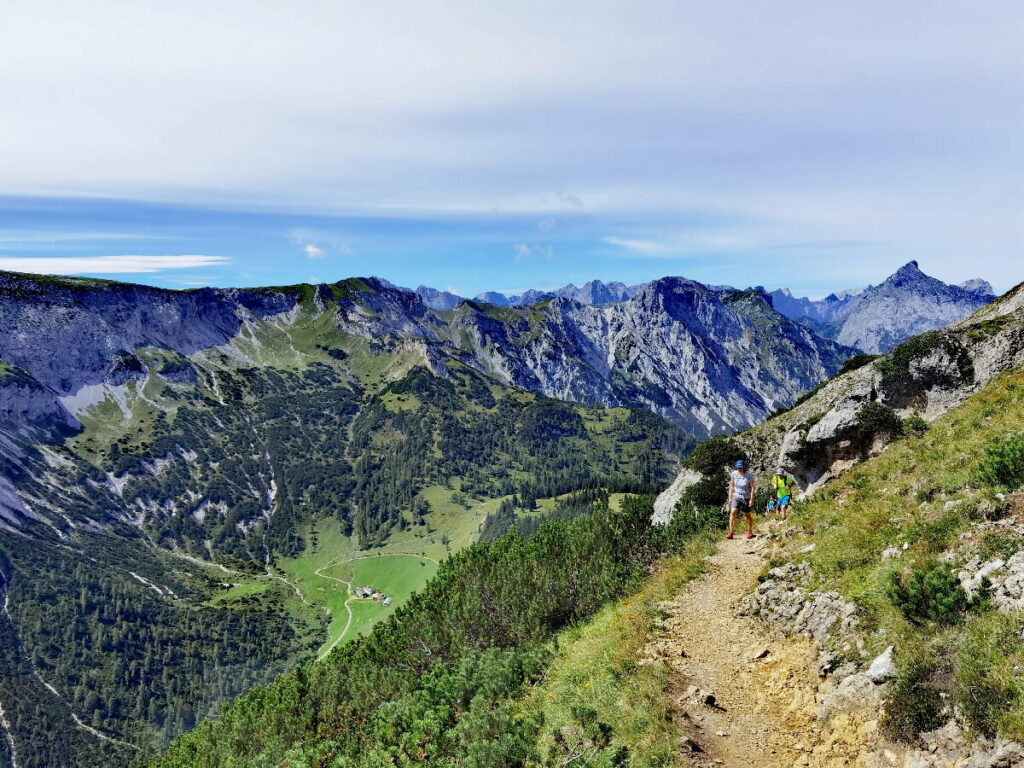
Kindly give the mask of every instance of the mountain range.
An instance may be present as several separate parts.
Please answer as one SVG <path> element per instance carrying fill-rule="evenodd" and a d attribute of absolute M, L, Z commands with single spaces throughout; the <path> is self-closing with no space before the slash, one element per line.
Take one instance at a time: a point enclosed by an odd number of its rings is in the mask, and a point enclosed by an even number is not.
<path fill-rule="evenodd" d="M 530 289 L 519 295 L 508 295 L 493 291 L 484 292 L 475 296 L 475 300 L 503 307 L 516 306 L 528 306 L 552 298 L 566 298 L 588 305 L 601 305 L 627 301 L 643 288 L 644 284 L 628 286 L 620 282 L 605 283 L 599 280 L 592 280 L 579 287 L 571 284 L 549 291 Z M 464 298 L 449 291 L 441 291 L 421 285 L 416 291 L 430 308 L 440 310 L 452 309 Z"/>
<path fill-rule="evenodd" d="M 1024 693 L 1020 687 L 1024 558 L 1023 494 L 1024 284 L 947 329 L 915 336 L 884 357 L 860 356 L 796 405 L 746 432 L 704 440 L 683 462 L 684 470 L 657 502 L 630 496 L 615 506 L 599 488 L 573 495 L 577 514 L 522 531 L 534 514 L 502 506 L 520 535 L 500 536 L 452 558 L 398 620 L 249 694 L 172 745 L 151 768 L 218 768 L 237 765 L 340 765 L 370 768 L 391 763 L 521 767 L 657 765 L 835 766 L 859 763 L 924 768 L 1018 766 L 1024 758 Z M 790 519 L 760 519 L 754 542 L 721 540 L 728 470 L 741 457 L 764 487 L 781 458 L 804 490 L 830 485 L 799 504 Z M 638 523 L 637 516 L 654 511 L 659 527 Z M 771 492 L 762 488 L 755 505 L 762 509 Z"/>
<path fill-rule="evenodd" d="M 903 340 L 922 332 L 935 329 L 966 316 L 995 297 L 992 287 L 985 279 L 971 279 L 959 285 L 950 285 L 924 274 L 916 261 L 910 261 L 878 286 L 838 291 L 820 299 L 794 296 L 787 287 L 768 292 L 761 288 L 748 289 L 766 293 L 775 309 L 782 314 L 810 328 L 820 335 L 868 353 L 887 352 Z M 553 298 L 566 298 L 585 305 L 608 305 L 628 301 L 644 288 L 644 284 L 629 286 L 616 282 L 609 283 L 593 280 L 580 287 L 570 284 L 552 291 L 529 290 L 520 295 L 507 295 L 497 292 L 485 292 L 476 296 L 475 300 L 499 306 L 527 306 Z M 415 290 L 429 307 L 441 310 L 452 309 L 465 299 L 453 293 L 421 286 Z M 732 292 L 738 290 L 729 286 L 707 286 L 713 290 Z"/>
<path fill-rule="evenodd" d="M 879 285 L 859 290 L 834 293 L 821 300 L 794 297 L 786 288 L 771 291 L 773 306 L 787 316 L 807 325 L 823 336 L 874 354 L 887 352 L 906 339 L 923 332 L 936 329 L 961 319 L 995 298 L 992 287 L 986 280 L 974 279 L 959 285 L 950 285 L 924 274 L 916 261 L 910 261 Z"/>
<path fill-rule="evenodd" d="M 425 585 L 439 563 L 486 532 L 493 539 L 523 514 L 533 529 L 544 519 L 576 516 L 610 494 L 648 493 L 664 486 L 696 438 L 752 427 L 832 375 L 858 350 L 822 336 L 778 311 L 766 291 L 707 286 L 684 278 L 664 278 L 633 289 L 588 284 L 573 297 L 548 297 L 523 307 L 463 299 L 449 309 L 432 309 L 422 295 L 374 278 L 271 288 L 174 291 L 99 280 L 0 273 L 0 588 L 5 602 L 0 624 L 0 721 L 21 767 L 73 764 L 97 767 L 160 748 L 240 693 L 371 630 Z M 390 604 L 354 602 L 354 583 L 387 590 Z"/>

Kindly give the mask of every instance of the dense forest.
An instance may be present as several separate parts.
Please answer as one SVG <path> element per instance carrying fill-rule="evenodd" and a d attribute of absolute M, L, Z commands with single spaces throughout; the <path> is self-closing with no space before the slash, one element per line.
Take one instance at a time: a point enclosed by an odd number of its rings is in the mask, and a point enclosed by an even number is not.
<path fill-rule="evenodd" d="M 334 766 L 346 768 L 412 764 L 490 768 L 521 765 L 530 759 L 540 765 L 562 765 L 569 755 L 537 755 L 535 747 L 542 722 L 522 716 L 516 701 L 525 686 L 542 675 L 551 655 L 550 642 L 557 631 L 589 617 L 603 604 L 638 583 L 658 554 L 674 549 L 704 523 L 688 515 L 667 527 L 651 527 L 651 497 L 630 497 L 617 512 L 598 503 L 586 514 L 567 520 L 547 520 L 527 539 L 516 531 L 460 552 L 447 561 L 427 588 L 369 636 L 338 649 L 325 662 L 309 664 L 239 698 L 214 721 L 207 721 L 178 740 L 166 754 L 150 764 L 154 768 L 252 768 L 256 766 Z M 613 729 L 606 733 L 609 749 L 615 749 Z M 629 756 L 620 749 L 616 752 L 624 765 Z"/>

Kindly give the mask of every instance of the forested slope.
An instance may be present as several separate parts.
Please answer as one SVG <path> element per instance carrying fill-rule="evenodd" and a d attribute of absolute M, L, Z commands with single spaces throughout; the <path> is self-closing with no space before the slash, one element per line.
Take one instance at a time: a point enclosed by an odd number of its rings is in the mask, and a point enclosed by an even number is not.
<path fill-rule="evenodd" d="M 7 610 L 0 619 L 4 634 L 0 699 L 14 751 L 0 749 L 0 765 L 16 753 L 19 767 L 66 765 L 99 766 L 163 748 L 170 738 L 216 712 L 222 702 L 369 628 L 423 583 L 433 562 L 471 541 L 488 512 L 504 498 L 524 511 L 578 488 L 639 492 L 654 491 L 693 441 L 680 429 L 648 411 L 564 403 L 505 386 L 454 358 L 433 359 L 425 349 L 341 329 L 340 307 L 354 291 L 377 295 L 357 281 L 321 294 L 300 288 L 264 292 L 246 302 L 261 313 L 282 310 L 281 295 L 298 297 L 290 315 L 223 315 L 225 296 L 203 305 L 203 295 L 174 299 L 187 317 L 179 326 L 154 324 L 140 338 L 148 344 L 67 371 L 44 356 L 37 372 L 52 383 L 43 386 L 16 364 L 0 366 L 0 545 Z M 416 576 L 397 584 L 392 607 L 362 605 L 351 632 L 341 636 L 347 607 L 342 567 L 362 554 L 402 554 Z M 106 330 L 125 340 L 147 328 L 131 313 L 148 311 L 116 293 L 117 285 L 59 280 L 52 299 L 73 329 L 82 325 L 82 307 L 116 305 Z M 27 313 L 43 301 L 47 284 L 7 285 L 0 293 L 18 293 Z M 66 376 L 93 377 L 71 397 L 55 397 Z M 19 361 L 34 366 L 34 350 L 22 347 Z M 45 333 L 67 333 L 47 315 Z M 142 298 L 158 306 L 164 295 L 146 292 Z"/>

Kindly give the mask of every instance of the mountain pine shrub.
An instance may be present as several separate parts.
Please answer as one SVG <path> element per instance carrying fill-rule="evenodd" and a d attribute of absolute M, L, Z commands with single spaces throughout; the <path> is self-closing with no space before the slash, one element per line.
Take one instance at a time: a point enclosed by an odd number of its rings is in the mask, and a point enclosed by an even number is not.
<path fill-rule="evenodd" d="M 905 436 L 919 437 L 925 433 L 929 427 L 929 423 L 915 412 L 901 421 L 901 431 Z"/>
<path fill-rule="evenodd" d="M 685 508 L 720 508 L 727 500 L 729 477 L 729 468 L 737 461 L 746 457 L 741 447 L 731 438 L 719 435 L 699 443 L 684 461 L 684 466 L 699 472 L 702 476 L 699 481 L 685 490 L 679 504 Z"/>
<path fill-rule="evenodd" d="M 902 431 L 902 421 L 893 408 L 876 401 L 873 401 L 865 404 L 857 414 L 857 425 L 863 429 L 873 433 L 878 432 L 898 433 Z"/>
<path fill-rule="evenodd" d="M 892 574 L 892 579 L 888 589 L 889 598 L 910 623 L 919 625 L 929 621 L 950 625 L 958 623 L 975 602 L 968 597 L 949 564 L 936 562 L 915 569 L 907 576 L 898 572 Z"/>
<path fill-rule="evenodd" d="M 856 370 L 873 361 L 878 359 L 881 355 L 865 353 L 861 353 L 853 356 L 845 361 L 836 374 L 841 375 L 851 371 Z"/>
<path fill-rule="evenodd" d="M 949 370 L 931 372 L 924 383 L 948 386 L 963 382 L 972 383 L 975 378 L 973 363 L 965 347 L 957 340 L 939 331 L 929 331 L 911 338 L 896 347 L 886 356 L 875 361 L 876 368 L 882 373 L 884 378 L 891 380 L 909 376 L 911 362 L 925 357 L 937 350 L 943 350 L 956 367 L 956 375 Z"/>
<path fill-rule="evenodd" d="M 1024 488 L 1024 432 L 1019 432 L 1003 438 L 996 439 L 987 446 L 978 471 L 978 477 L 981 482 L 987 485 L 1011 491 Z"/>

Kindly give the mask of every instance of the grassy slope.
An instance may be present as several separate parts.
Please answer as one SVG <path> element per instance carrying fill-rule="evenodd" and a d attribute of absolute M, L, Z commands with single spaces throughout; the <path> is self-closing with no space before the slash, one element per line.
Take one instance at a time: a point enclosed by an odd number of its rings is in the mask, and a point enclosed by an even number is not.
<path fill-rule="evenodd" d="M 1006 690 L 1005 711 L 993 723 L 1006 734 L 1020 739 L 1024 734 L 1024 685 L 1005 659 L 1015 653 L 1011 647 L 999 652 L 993 645 L 998 634 L 993 628 L 1007 621 L 1024 624 L 1018 619 L 1003 619 L 990 609 L 971 613 L 964 623 L 952 626 L 911 624 L 894 606 L 886 593 L 893 574 L 931 563 L 938 555 L 952 551 L 954 567 L 977 553 L 986 558 L 999 554 L 1005 557 L 1024 547 L 1024 540 L 996 532 L 962 541 L 960 535 L 980 521 L 984 506 L 991 503 L 993 490 L 980 487 L 974 476 L 985 447 L 1011 433 L 1024 430 L 1024 372 L 1016 371 L 1001 375 L 959 407 L 937 420 L 923 436 L 903 438 L 874 458 L 859 465 L 797 509 L 791 521 L 807 536 L 793 543 L 794 551 L 813 540 L 814 552 L 790 557 L 811 562 L 818 588 L 838 591 L 863 609 L 862 627 L 868 655 L 895 644 L 903 667 L 924 661 L 938 677 L 960 676 L 960 690 L 952 691 L 961 698 L 977 694 L 966 690 L 967 660 L 988 657 L 1003 659 L 973 673 Z M 904 553 L 896 558 L 882 559 L 882 552 L 892 546 Z M 1016 653 L 1024 659 L 1024 644 L 1018 637 Z"/>
<path fill-rule="evenodd" d="M 689 540 L 682 552 L 659 562 L 652 575 L 639 590 L 605 608 L 586 624 L 567 630 L 558 637 L 556 657 L 542 681 L 521 704 L 523 715 L 529 717 L 543 716 L 544 727 L 538 745 L 541 756 L 545 756 L 554 744 L 555 734 L 574 725 L 573 707 L 584 704 L 594 710 L 596 719 L 612 725 L 616 743 L 626 745 L 632 758 L 631 765 L 668 766 L 677 764 L 679 733 L 668 717 L 667 678 L 662 664 L 638 664 L 640 652 L 647 642 L 652 625 L 662 617 L 657 607 L 657 603 L 674 598 L 686 583 L 704 572 L 707 557 L 714 552 L 716 534 L 706 533 Z M 587 764 L 601 768 L 610 755 Z"/>

